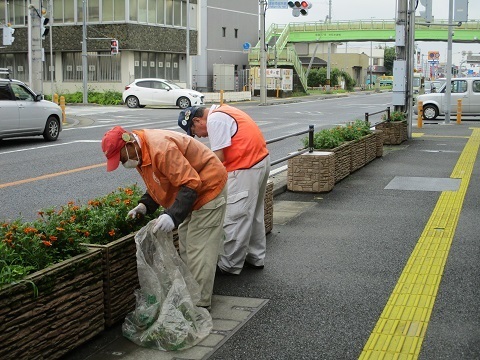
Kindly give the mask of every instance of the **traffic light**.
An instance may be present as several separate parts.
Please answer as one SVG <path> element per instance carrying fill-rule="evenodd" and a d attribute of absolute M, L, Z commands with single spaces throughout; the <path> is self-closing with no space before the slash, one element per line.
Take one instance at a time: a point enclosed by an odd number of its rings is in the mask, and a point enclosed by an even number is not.
<path fill-rule="evenodd" d="M 48 36 L 50 30 L 47 26 L 49 22 L 49 18 L 42 16 L 41 19 L 41 25 L 40 23 L 41 28 L 40 33 L 43 40 L 47 34 Z"/>
<path fill-rule="evenodd" d="M 15 31 L 16 30 L 12 28 L 10 23 L 9 23 L 3 26 L 3 45 L 10 45 L 14 42 L 15 38 L 13 35 Z"/>
<path fill-rule="evenodd" d="M 292 15 L 295 17 L 299 17 L 297 16 L 304 15 L 302 16 L 308 15 L 308 10 L 312 7 L 312 3 L 309 1 L 304 0 L 302 1 L 288 1 L 287 3 L 290 8 L 292 8 Z"/>
<path fill-rule="evenodd" d="M 111 42 L 111 55 L 117 55 L 119 52 L 119 43 L 117 39 L 112 39 Z"/>
<path fill-rule="evenodd" d="M 432 22 L 433 18 L 432 17 L 432 0 L 420 0 L 420 3 L 425 7 L 424 11 L 420 11 L 420 16 L 425 19 L 426 22 Z"/>

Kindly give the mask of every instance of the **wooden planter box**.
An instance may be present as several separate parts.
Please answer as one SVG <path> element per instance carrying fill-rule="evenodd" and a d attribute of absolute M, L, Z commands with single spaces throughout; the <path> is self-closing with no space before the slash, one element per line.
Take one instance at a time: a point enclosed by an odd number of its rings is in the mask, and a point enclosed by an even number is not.
<path fill-rule="evenodd" d="M 300 192 L 310 192 L 314 193 L 323 192 L 327 192 L 334 188 L 335 180 L 335 154 L 332 152 L 313 151 L 312 153 L 305 153 L 288 160 L 287 181 L 287 189 L 291 191 Z"/>
<path fill-rule="evenodd" d="M 136 246 L 134 238 L 135 232 L 105 245 L 87 244 L 91 248 L 101 250 L 103 255 L 103 277 L 104 307 L 105 326 L 109 327 L 123 320 L 128 313 L 134 310 L 136 301 L 134 294 L 134 290 L 140 287 L 138 278 L 136 256 Z M 271 232 L 273 225 L 273 181 L 269 180 L 267 184 L 265 198 L 265 229 L 266 233 Z M 178 251 L 178 234 L 176 230 L 173 233 L 174 244 Z"/>
<path fill-rule="evenodd" d="M 363 137 L 359 139 L 351 142 L 351 155 L 350 172 L 352 173 L 357 170 L 366 165 L 366 139 L 367 138 Z"/>
<path fill-rule="evenodd" d="M 91 250 L 86 253 L 77 256 L 30 275 L 23 281 L 18 284 L 6 286 L 0 290 L 0 356 L 1 360 L 12 359 L 58 359 L 71 350 L 80 345 L 104 330 L 102 264 L 102 253 L 97 250 Z M 38 296 L 34 297 L 32 281 L 38 289 Z"/>
<path fill-rule="evenodd" d="M 134 294 L 134 290 L 140 287 L 137 272 L 135 233 L 133 233 L 105 245 L 92 244 L 88 244 L 89 248 L 101 250 L 103 257 L 103 297 L 104 303 L 102 307 L 104 310 L 105 326 L 109 327 L 122 320 L 123 321 L 127 313 L 134 310 L 136 301 Z"/>
<path fill-rule="evenodd" d="M 385 122 L 374 126 L 378 130 L 382 130 L 384 134 L 384 144 L 392 145 L 396 145 L 400 144 L 407 139 L 408 135 L 407 121 L 391 121 L 389 122 Z"/>
<path fill-rule="evenodd" d="M 365 136 L 365 162 L 366 164 L 376 159 L 377 155 L 377 136 L 376 132 L 371 134 Z"/>
<path fill-rule="evenodd" d="M 374 132 L 376 135 L 376 157 L 382 157 L 383 155 L 384 134 L 385 133 L 381 130 L 374 130 Z"/>

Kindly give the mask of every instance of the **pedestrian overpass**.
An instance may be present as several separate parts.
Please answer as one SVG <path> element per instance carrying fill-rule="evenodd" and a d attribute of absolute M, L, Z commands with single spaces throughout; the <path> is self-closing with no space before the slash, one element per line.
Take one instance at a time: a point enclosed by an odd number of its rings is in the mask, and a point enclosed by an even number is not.
<path fill-rule="evenodd" d="M 392 20 L 361 20 L 357 21 L 340 21 L 328 23 L 320 22 L 292 23 L 280 25 L 273 23 L 265 33 L 265 43 L 270 44 L 266 56 L 271 59 L 276 58 L 276 65 L 293 68 L 297 74 L 303 91 L 307 90 L 307 82 L 306 73 L 292 44 L 297 43 L 342 42 L 362 42 L 367 41 L 390 42 L 395 41 L 395 31 L 396 23 Z M 428 26 L 419 24 L 415 24 L 415 41 L 448 41 L 448 20 L 435 20 L 435 25 Z M 480 20 L 471 20 L 453 28 L 454 33 L 453 42 L 462 43 L 480 43 Z M 260 66 L 260 42 L 249 51 L 248 60 L 251 67 Z"/>

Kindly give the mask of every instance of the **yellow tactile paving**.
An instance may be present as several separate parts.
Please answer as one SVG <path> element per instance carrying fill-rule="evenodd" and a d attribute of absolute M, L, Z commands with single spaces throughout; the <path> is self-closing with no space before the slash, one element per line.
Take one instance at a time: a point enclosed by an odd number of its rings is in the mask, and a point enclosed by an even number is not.
<path fill-rule="evenodd" d="M 417 359 L 424 339 L 449 252 L 479 148 L 480 142 L 480 128 L 474 128 L 472 133 L 450 177 L 461 179 L 461 184 L 458 191 L 446 191 L 442 192 L 429 220 L 422 233 L 388 301 L 359 358 L 364 359 Z"/>

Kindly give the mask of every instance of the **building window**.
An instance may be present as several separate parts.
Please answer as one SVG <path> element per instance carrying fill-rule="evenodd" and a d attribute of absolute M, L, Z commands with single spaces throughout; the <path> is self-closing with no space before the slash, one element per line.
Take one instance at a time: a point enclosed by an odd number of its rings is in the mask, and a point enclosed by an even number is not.
<path fill-rule="evenodd" d="M 134 74 L 136 79 L 143 78 L 159 78 L 178 81 L 179 79 L 179 54 L 146 52 L 134 52 Z"/>
<path fill-rule="evenodd" d="M 120 82 L 121 80 L 120 55 L 112 56 L 106 56 L 110 52 L 89 52 L 87 55 L 87 80 L 93 82 Z M 67 52 L 62 54 L 63 81 L 68 82 L 78 82 L 83 80 L 82 54 L 79 52 Z"/>
<path fill-rule="evenodd" d="M 234 29 L 234 34 L 235 38 L 238 38 L 238 29 Z"/>
<path fill-rule="evenodd" d="M 222 27 L 222 37 L 226 37 L 226 27 Z"/>
<path fill-rule="evenodd" d="M 102 5 L 102 21 L 125 21 L 125 0 L 103 0 Z"/>

